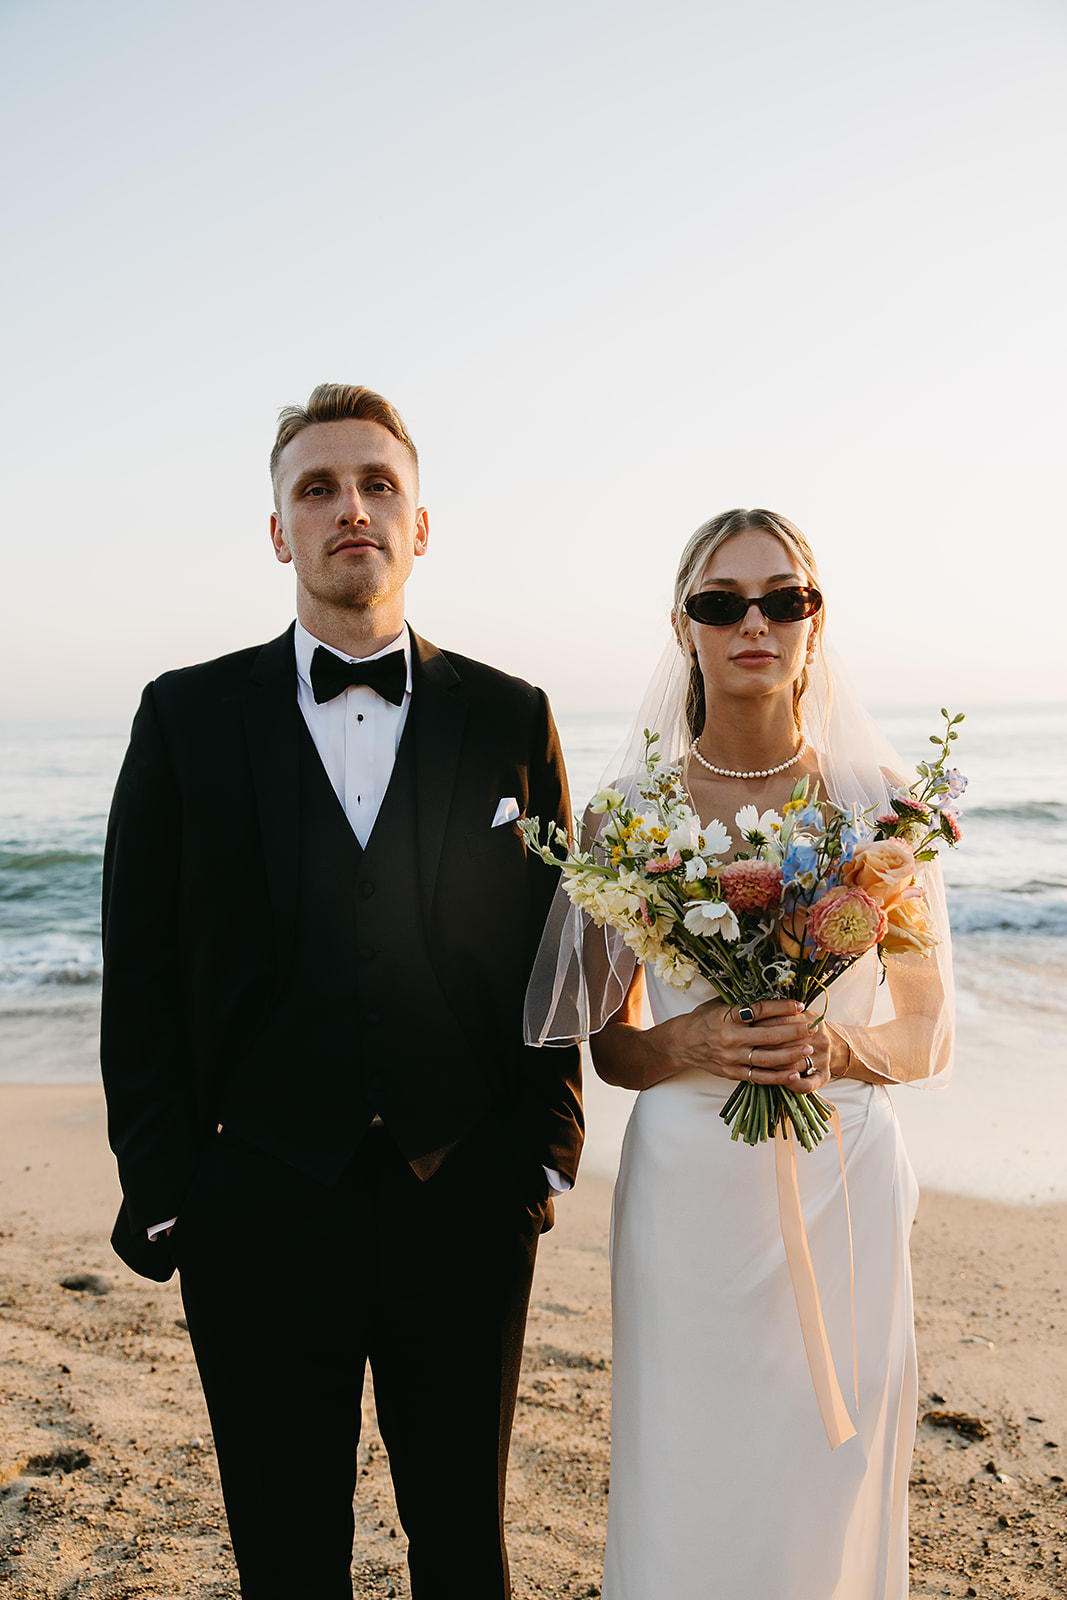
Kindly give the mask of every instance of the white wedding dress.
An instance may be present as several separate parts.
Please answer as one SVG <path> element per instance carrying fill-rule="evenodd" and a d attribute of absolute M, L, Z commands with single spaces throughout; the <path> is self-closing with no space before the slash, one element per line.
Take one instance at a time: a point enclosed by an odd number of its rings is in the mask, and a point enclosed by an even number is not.
<path fill-rule="evenodd" d="M 811 1154 L 796 1148 L 800 1197 L 829 1340 L 844 1399 L 858 1432 L 831 1453 L 812 1386 L 780 1228 L 773 1148 L 733 1142 L 718 1114 L 734 1084 L 694 1069 L 639 1094 L 626 1132 L 612 1219 L 613 1375 L 612 1455 L 604 1600 L 907 1600 L 907 1491 L 916 1420 L 917 1385 L 908 1240 L 918 1195 L 887 1088 L 836 1079 L 827 1092 L 840 1111 L 855 1262 L 855 1322 L 860 1405 L 854 1400 L 848 1225 L 838 1146 L 831 1134 Z M 916 1045 L 901 1020 L 871 1027 L 877 967 L 872 953 L 830 988 L 828 1020 L 843 1025 L 864 1059 L 885 1060 L 884 1044 Z M 701 979 L 684 994 L 668 988 L 645 969 L 654 1021 L 687 1012 L 714 993 Z M 894 1076 L 918 1076 L 932 1069 L 915 1061 Z"/>

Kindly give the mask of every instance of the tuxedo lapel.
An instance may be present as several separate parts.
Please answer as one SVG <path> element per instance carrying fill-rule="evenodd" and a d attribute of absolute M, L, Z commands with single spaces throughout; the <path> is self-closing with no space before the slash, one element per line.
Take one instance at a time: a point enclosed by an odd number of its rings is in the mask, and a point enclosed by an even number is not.
<path fill-rule="evenodd" d="M 447 826 L 468 707 L 460 679 L 442 652 L 411 630 L 413 654 L 413 694 L 416 712 L 416 800 L 419 867 L 424 925 L 429 927 L 437 871 Z"/>
<path fill-rule="evenodd" d="M 263 647 L 256 658 L 248 682 L 244 705 L 245 727 L 279 957 L 287 967 L 292 957 L 296 922 L 298 883 L 298 859 L 296 829 L 299 801 L 299 710 L 297 700 L 293 625 L 286 633 Z"/>

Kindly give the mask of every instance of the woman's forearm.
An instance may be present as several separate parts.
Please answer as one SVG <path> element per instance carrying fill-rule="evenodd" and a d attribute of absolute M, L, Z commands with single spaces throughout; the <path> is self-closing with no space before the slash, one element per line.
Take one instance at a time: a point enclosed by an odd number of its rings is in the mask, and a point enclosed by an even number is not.
<path fill-rule="evenodd" d="M 671 1021 L 644 1030 L 630 1023 L 613 1020 L 590 1039 L 590 1047 L 596 1072 L 606 1083 L 633 1090 L 646 1089 L 677 1073 L 684 1063 L 670 1049 Z"/>
<path fill-rule="evenodd" d="M 830 1038 L 831 1056 L 830 1060 L 831 1080 L 845 1078 L 871 1084 L 884 1084 L 894 1082 L 866 1064 L 852 1046 L 844 1030 L 832 1024 L 826 1024 Z"/>

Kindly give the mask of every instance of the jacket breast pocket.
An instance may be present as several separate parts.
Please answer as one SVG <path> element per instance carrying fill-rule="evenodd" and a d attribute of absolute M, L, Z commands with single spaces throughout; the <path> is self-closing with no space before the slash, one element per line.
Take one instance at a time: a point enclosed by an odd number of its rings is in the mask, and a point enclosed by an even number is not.
<path fill-rule="evenodd" d="M 492 828 L 487 827 L 473 830 L 466 835 L 467 850 L 471 858 L 492 860 L 521 859 L 526 849 L 515 823 L 511 822 Z"/>

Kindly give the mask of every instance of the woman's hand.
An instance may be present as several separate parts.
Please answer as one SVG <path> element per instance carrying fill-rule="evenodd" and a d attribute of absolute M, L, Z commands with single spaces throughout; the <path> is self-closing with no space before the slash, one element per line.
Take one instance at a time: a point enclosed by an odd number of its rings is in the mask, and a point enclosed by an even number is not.
<path fill-rule="evenodd" d="M 826 1026 L 821 1014 L 807 1011 L 802 1014 L 813 1049 L 806 1067 L 800 1069 L 799 1074 L 790 1077 L 785 1085 L 795 1092 L 806 1093 L 825 1087 L 833 1077 L 841 1077 L 851 1074 L 856 1063 L 848 1042 Z"/>
<path fill-rule="evenodd" d="M 823 1085 L 829 1080 L 829 1035 L 818 1019 L 790 1000 L 755 1002 L 750 1006 L 727 1005 L 718 1000 L 705 1002 L 688 1015 L 672 1020 L 678 1036 L 670 1042 L 680 1070 L 696 1068 L 730 1080 L 785 1086 L 803 1094 Z"/>
<path fill-rule="evenodd" d="M 603 1081 L 633 1090 L 647 1089 L 682 1071 L 697 1069 L 731 1080 L 784 1086 L 799 1094 L 823 1088 L 830 1078 L 831 1053 L 839 1075 L 849 1069 L 848 1045 L 825 1027 L 817 1012 L 806 1012 L 793 1000 L 766 1001 L 748 1006 L 727 1006 L 721 999 L 705 1002 L 692 1011 L 645 1030 L 640 1026 L 644 976 L 639 966 L 617 1014 L 590 1042 L 595 1069 Z"/>

